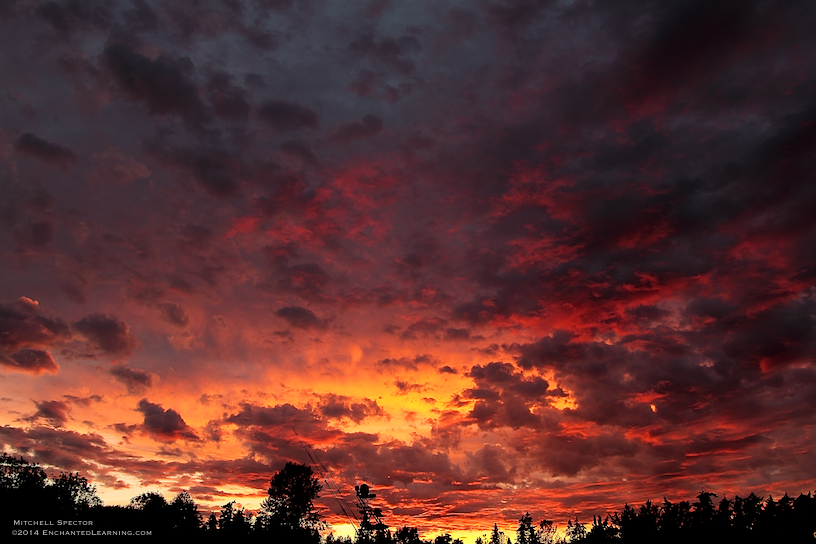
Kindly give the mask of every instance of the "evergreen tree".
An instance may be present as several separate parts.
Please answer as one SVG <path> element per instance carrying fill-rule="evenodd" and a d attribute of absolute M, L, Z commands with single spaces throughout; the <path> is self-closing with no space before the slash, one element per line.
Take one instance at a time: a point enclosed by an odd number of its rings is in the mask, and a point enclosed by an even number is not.
<path fill-rule="evenodd" d="M 538 536 L 534 526 L 532 517 L 528 511 L 519 520 L 519 526 L 517 530 L 517 544 L 539 544 Z"/>
<path fill-rule="evenodd" d="M 283 538 L 319 542 L 319 531 L 324 525 L 312 501 L 318 497 L 322 487 L 311 468 L 306 465 L 287 462 L 284 468 L 272 477 L 268 491 L 269 496 L 262 503 L 258 522 L 262 530 L 278 534 Z"/>
<path fill-rule="evenodd" d="M 567 541 L 570 543 L 575 543 L 580 542 L 586 539 L 587 533 L 585 526 L 580 522 L 577 516 L 576 517 L 574 523 L 568 519 L 566 531 L 565 530 Z"/>
<path fill-rule="evenodd" d="M 173 500 L 169 506 L 171 513 L 173 531 L 191 534 L 196 532 L 201 528 L 202 520 L 201 516 L 198 511 L 198 507 L 187 491 L 181 491 Z"/>

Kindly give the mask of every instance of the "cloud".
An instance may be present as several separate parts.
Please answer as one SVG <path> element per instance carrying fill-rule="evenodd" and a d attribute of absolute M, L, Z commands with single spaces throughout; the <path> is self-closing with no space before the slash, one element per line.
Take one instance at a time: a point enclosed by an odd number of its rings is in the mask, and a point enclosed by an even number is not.
<path fill-rule="evenodd" d="M 116 356 L 127 356 L 133 353 L 138 345 L 136 338 L 131 334 L 129 325 L 112 316 L 96 313 L 87 316 L 73 323 L 72 328 L 81 334 L 96 348 L 108 354 Z"/>
<path fill-rule="evenodd" d="M 48 349 L 60 346 L 71 339 L 71 334 L 67 325 L 62 319 L 47 317 L 41 311 L 38 302 L 26 297 L 20 297 L 15 303 L 8 305 L 0 304 L 0 364 L 5 370 L 39 375 L 45 373 L 57 374 L 60 368 Z"/>
<path fill-rule="evenodd" d="M 470 330 L 466 328 L 454 328 L 450 327 L 446 329 L 445 334 L 443 338 L 445 340 L 470 340 Z"/>
<path fill-rule="evenodd" d="M 297 140 L 286 140 L 279 145 L 279 149 L 285 154 L 300 160 L 305 164 L 315 164 L 318 160 L 316 155 L 304 142 Z"/>
<path fill-rule="evenodd" d="M 274 406 L 260 406 L 247 403 L 243 403 L 239 412 L 226 417 L 224 421 L 244 427 L 253 426 L 268 427 L 284 427 L 292 425 L 299 427 L 312 426 L 317 420 L 311 410 L 298 408 L 288 403 Z"/>
<path fill-rule="evenodd" d="M 39 419 L 44 419 L 55 427 L 64 427 L 69 419 L 70 407 L 65 402 L 59 401 L 47 401 L 35 402 L 37 409 L 36 413 L 26 419 L 33 422 Z"/>
<path fill-rule="evenodd" d="M 157 440 L 164 442 L 170 442 L 183 439 L 186 440 L 198 441 L 199 439 L 195 432 L 184 421 L 177 411 L 170 409 L 165 409 L 159 404 L 150 403 L 145 397 L 138 402 L 136 410 L 144 415 L 144 421 L 141 427 L 148 435 Z"/>
<path fill-rule="evenodd" d="M 6 303 L 0 305 L 0 368 L 7 425 L 18 418 L 26 428 L 0 427 L 2 448 L 99 475 L 101 494 L 127 478 L 162 489 L 200 487 L 203 494 L 248 484 L 264 495 L 270 473 L 305 454 L 290 426 L 312 444 L 340 482 L 352 483 L 371 466 L 390 525 L 421 524 L 421 532 L 479 527 L 509 493 L 562 524 L 567 514 L 594 515 L 632 496 L 693 498 L 702 481 L 722 494 L 796 492 L 814 480 L 813 403 L 816 393 L 815 259 L 816 75 L 805 62 L 813 48 L 813 6 L 804 2 L 548 2 L 497 0 L 439 7 L 438 3 L 342 2 L 326 17 L 314 2 L 130 1 L 99 6 L 74 1 L 3 4 L 3 98 L 13 130 L 0 133 L 0 247 Z M 103 429 L 133 442 L 122 453 L 78 427 Z M 128 421 L 114 415 L 121 395 L 145 400 Z M 56 378 L 68 396 L 42 397 Z M 198 412 L 192 429 L 179 414 L 190 405 Z M 101 369 L 85 363 L 100 356 L 116 362 Z"/>
<path fill-rule="evenodd" d="M 30 349 L 22 349 L 8 356 L 0 354 L 0 364 L 7 370 L 38 375 L 45 373 L 55 374 L 59 372 L 59 367 L 49 351 Z"/>
<path fill-rule="evenodd" d="M 331 442 L 345 435 L 343 430 L 328 428 L 326 422 L 308 406 L 300 408 L 288 403 L 271 406 L 264 406 L 242 402 L 240 411 L 224 418 L 223 423 L 236 425 L 237 429 L 233 434 L 254 453 L 259 455 L 272 464 L 283 459 L 297 459 L 303 453 L 303 447 L 295 433 L 303 440 L 312 443 L 322 443 Z M 352 408 L 351 414 L 355 414 Z"/>
<path fill-rule="evenodd" d="M 127 45 L 120 43 L 113 43 L 106 46 L 102 54 L 102 65 L 112 76 L 117 86 L 125 96 L 134 101 L 146 104 L 152 115 L 175 115 L 181 118 L 188 124 L 197 125 L 208 122 L 210 118 L 209 112 L 199 96 L 198 86 L 193 79 L 194 65 L 188 57 L 175 58 L 165 54 L 159 55 L 156 59 L 151 59 L 135 51 Z"/>
<path fill-rule="evenodd" d="M 326 298 L 324 291 L 331 281 L 331 277 L 317 263 L 304 263 L 291 266 L 281 267 L 278 272 L 282 276 L 277 283 L 278 288 L 280 292 L 294 293 L 302 297 L 307 300 L 323 300 Z"/>
<path fill-rule="evenodd" d="M 220 198 L 229 198 L 238 195 L 240 191 L 240 184 L 236 174 L 241 168 L 239 157 L 224 146 L 198 144 L 186 146 L 172 146 L 160 139 L 148 143 L 146 150 L 166 165 L 177 168 L 191 176 L 198 184 L 212 196 Z"/>
<path fill-rule="evenodd" d="M 78 160 L 77 156 L 68 148 L 55 144 L 29 133 L 24 133 L 19 137 L 15 143 L 15 148 L 18 153 L 61 165 L 65 167 L 70 164 L 76 164 Z"/>
<path fill-rule="evenodd" d="M 362 122 L 354 122 L 341 125 L 331 131 L 328 137 L 328 141 L 347 143 L 360 139 L 365 139 L 370 138 L 378 134 L 383 129 L 383 123 L 381 119 L 375 116 L 369 114 L 363 117 Z"/>
<path fill-rule="evenodd" d="M 63 398 L 76 405 L 85 407 L 89 406 L 94 402 L 101 402 L 103 398 L 99 395 L 91 395 L 88 397 L 79 397 L 72 395 L 63 395 Z"/>
<path fill-rule="evenodd" d="M 91 157 L 92 167 L 89 174 L 89 178 L 99 185 L 126 185 L 138 180 L 147 178 L 151 176 L 151 172 L 145 165 L 131 157 L 126 155 L 122 149 L 115 147 L 109 147 L 100 153 L 94 153 Z"/>
<path fill-rule="evenodd" d="M 170 301 L 160 301 L 157 305 L 161 313 L 162 318 L 167 322 L 179 327 L 185 327 L 189 322 L 189 318 L 181 305 Z"/>
<path fill-rule="evenodd" d="M 423 48 L 421 43 L 415 36 L 407 35 L 396 38 L 387 37 L 379 39 L 375 38 L 374 33 L 366 32 L 350 43 L 349 48 L 353 53 L 372 57 L 402 74 L 407 75 L 413 72 L 415 68 L 415 63 L 411 57 L 421 52 Z"/>
<path fill-rule="evenodd" d="M 70 2 L 62 4 L 54 2 L 46 2 L 37 6 L 35 13 L 50 24 L 62 37 L 67 37 L 76 32 L 93 28 L 104 29 L 109 27 L 114 20 L 109 6 L 103 4 L 90 6 L 80 2 Z"/>
<path fill-rule="evenodd" d="M 13 232 L 13 237 L 19 251 L 24 252 L 31 251 L 35 251 L 46 246 L 52 242 L 56 230 L 53 224 L 47 221 L 35 221 L 31 222 L 27 222 L 16 227 Z"/>
<path fill-rule="evenodd" d="M 95 433 L 80 433 L 75 431 L 38 426 L 27 429 L 22 429 L 5 425 L 0 427 L 0 445 L 18 452 L 26 452 L 26 456 L 32 461 L 44 465 L 52 465 L 68 471 L 85 470 L 90 468 L 86 459 L 98 459 L 104 462 L 108 460 L 109 449 L 103 437 Z"/>
<path fill-rule="evenodd" d="M 71 338 L 70 330 L 64 321 L 59 318 L 51 318 L 42 314 L 38 302 L 26 297 L 20 297 L 16 302 L 10 305 L 0 305 L 0 344 L 3 348 L 12 350 L 23 346 L 38 347 L 47 347 L 59 344 Z"/>
<path fill-rule="evenodd" d="M 425 385 L 411 382 L 406 380 L 396 379 L 393 383 L 396 388 L 400 394 L 408 394 L 412 392 L 422 392 L 428 389 Z"/>
<path fill-rule="evenodd" d="M 346 418 L 358 424 L 367 418 L 376 417 L 384 417 L 386 414 L 382 407 L 379 406 L 376 401 L 366 398 L 361 399 L 357 403 L 350 397 L 342 395 L 329 394 L 322 397 L 318 409 L 324 417 L 332 419 L 339 419 Z"/>
<path fill-rule="evenodd" d="M 143 394 L 149 388 L 153 386 L 155 379 L 155 375 L 140 369 L 131 368 L 121 364 L 112 366 L 109 372 L 118 381 L 124 385 L 127 389 L 129 394 Z"/>
<path fill-rule="evenodd" d="M 388 358 L 377 361 L 377 365 L 383 368 L 418 371 L 421 366 L 428 366 L 439 363 L 433 356 L 426 354 L 422 355 L 417 355 L 412 358 L 402 357 L 398 359 Z"/>
<path fill-rule="evenodd" d="M 278 309 L 275 313 L 278 317 L 283 318 L 290 326 L 306 330 L 325 330 L 328 326 L 328 320 L 318 318 L 312 311 L 302 307 L 296 306 L 289 306 Z"/>
<path fill-rule="evenodd" d="M 257 112 L 259 118 L 275 130 L 281 132 L 289 132 L 305 128 L 318 128 L 319 120 L 317 113 L 310 109 L 299 104 L 280 100 L 268 100 L 259 106 Z"/>
<path fill-rule="evenodd" d="M 446 319 L 435 317 L 424 318 L 412 323 L 401 333 L 400 337 L 403 339 L 416 339 L 420 336 L 431 336 L 436 337 L 440 331 L 444 328 L 447 323 Z"/>
<path fill-rule="evenodd" d="M 209 95 L 209 99 L 215 115 L 230 121 L 247 121 L 251 108 L 246 91 L 231 84 L 231 77 L 228 73 L 222 72 L 218 72 L 211 77 L 207 87 Z"/>

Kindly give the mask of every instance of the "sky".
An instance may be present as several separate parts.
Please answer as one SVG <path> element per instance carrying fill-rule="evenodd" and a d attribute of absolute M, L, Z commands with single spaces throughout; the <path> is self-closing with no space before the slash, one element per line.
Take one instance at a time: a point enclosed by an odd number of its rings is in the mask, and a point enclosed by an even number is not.
<path fill-rule="evenodd" d="M 816 156 L 816 5 L 809 1 L 454 1 L 206 0 L 152 1 L 10 0 L 0 9 L 0 447 L 57 471 L 78 471 L 95 483 L 104 504 L 124 504 L 143 491 L 189 492 L 204 512 L 231 501 L 257 510 L 272 475 L 288 461 L 310 462 L 297 435 L 313 447 L 335 481 L 350 496 L 356 483 L 370 482 L 389 526 L 416 525 L 425 536 L 447 530 L 468 537 L 498 526 L 512 532 L 525 510 L 560 524 L 651 500 L 692 500 L 703 488 L 723 496 L 805 494 L 816 489 L 816 183 L 812 183 Z M 327 495 L 317 503 L 337 531 L 347 522 Z"/>

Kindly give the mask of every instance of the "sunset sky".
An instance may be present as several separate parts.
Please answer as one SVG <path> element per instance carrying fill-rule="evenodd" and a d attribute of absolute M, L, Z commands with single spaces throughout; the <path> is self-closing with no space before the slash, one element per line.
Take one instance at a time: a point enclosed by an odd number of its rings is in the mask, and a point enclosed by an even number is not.
<path fill-rule="evenodd" d="M 722 495 L 805 493 L 816 490 L 816 69 L 816 3 L 805 1 L 557 1 L 99 0 L 10 0 L 0 7 L 0 447 L 57 471 L 78 471 L 95 483 L 104 504 L 124 504 L 139 493 L 189 491 L 204 512 L 233 500 L 257 510 L 272 475 L 288 461 L 310 462 L 293 429 L 313 447 L 346 494 L 363 479 L 372 483 L 389 526 L 416 525 L 425 536 L 444 531 L 471 537 L 498 525 L 512 532 L 525 511 L 564 523 L 647 501 L 690 500 L 703 488 Z M 318 503 L 337 531 L 345 521 L 327 494 Z"/>

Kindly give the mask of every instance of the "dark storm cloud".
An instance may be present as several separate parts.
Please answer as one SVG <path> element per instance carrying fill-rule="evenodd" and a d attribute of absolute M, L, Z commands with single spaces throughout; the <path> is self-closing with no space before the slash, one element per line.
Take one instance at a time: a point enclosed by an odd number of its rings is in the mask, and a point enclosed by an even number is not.
<path fill-rule="evenodd" d="M 211 195 L 220 198 L 229 198 L 238 194 L 240 186 L 235 174 L 241 170 L 241 159 L 232 152 L 221 146 L 202 145 L 180 146 L 169 146 L 162 140 L 148 142 L 145 149 L 166 165 L 180 169 L 190 175 Z"/>
<path fill-rule="evenodd" d="M 120 364 L 112 367 L 109 372 L 118 381 L 124 385 L 127 389 L 129 394 L 142 394 L 149 388 L 153 386 L 155 378 L 154 375 L 143 370 L 129 367 L 125 365 Z"/>
<path fill-rule="evenodd" d="M 299 427 L 313 425 L 317 420 L 311 410 L 298 408 L 288 403 L 274 406 L 261 406 L 243 403 L 240 411 L 225 418 L 224 422 L 235 424 L 242 427 L 256 426 L 265 427 L 283 427 L 293 425 Z"/>
<path fill-rule="evenodd" d="M 349 88 L 353 91 L 360 97 L 362 97 L 374 95 L 377 91 L 377 86 L 378 78 L 377 74 L 369 70 L 364 69 L 359 71 L 354 81 Z"/>
<path fill-rule="evenodd" d="M 450 327 L 445 330 L 444 340 L 470 340 L 470 330 L 466 328 L 454 328 Z"/>
<path fill-rule="evenodd" d="M 417 355 L 412 358 L 406 357 L 402 357 L 398 359 L 391 358 L 387 358 L 377 361 L 378 367 L 391 369 L 392 370 L 408 370 L 417 371 L 421 368 L 440 363 L 437 359 L 427 353 L 422 355 Z"/>
<path fill-rule="evenodd" d="M 105 46 L 102 56 L 102 64 L 112 75 L 118 87 L 129 99 L 146 104 L 151 114 L 158 115 L 177 115 L 190 125 L 197 125 L 209 121 L 210 117 L 206 107 L 199 97 L 198 87 L 193 78 L 194 65 L 187 57 L 175 58 L 164 54 L 152 59 L 144 56 L 127 45 L 118 42 Z"/>
<path fill-rule="evenodd" d="M 98 459 L 104 462 L 107 458 L 109 452 L 103 436 L 93 433 L 84 434 L 72 431 L 39 426 L 28 429 L 22 429 L 3 425 L 0 429 L 0 443 L 4 448 L 9 447 L 16 451 L 25 452 L 31 461 L 41 464 L 46 464 L 59 467 L 64 470 L 85 470 L 89 465 L 86 459 Z"/>
<path fill-rule="evenodd" d="M 547 2 L 538 2 L 531 0 L 506 0 L 497 2 L 489 2 L 484 4 L 483 7 L 490 19 L 507 31 L 513 32 L 517 32 L 524 27 L 534 23 L 538 16 L 547 6 Z"/>
<path fill-rule="evenodd" d="M 427 387 L 423 384 L 411 382 L 407 380 L 396 379 L 393 383 L 396 388 L 400 394 L 408 394 L 414 392 L 419 392 L 426 391 Z"/>
<path fill-rule="evenodd" d="M 311 442 L 333 440 L 343 436 L 343 431 L 326 428 L 326 423 L 308 406 L 300 408 L 287 403 L 273 406 L 262 406 L 243 402 L 240 411 L 224 418 L 222 422 L 238 426 L 234 434 L 255 453 L 272 462 L 277 459 L 297 459 L 303 452 L 303 447 L 298 438 Z"/>
<path fill-rule="evenodd" d="M 285 243 L 287 244 L 270 245 L 264 248 L 264 250 L 273 265 L 277 266 L 289 264 L 288 261 L 300 255 L 298 245 L 292 242 Z"/>
<path fill-rule="evenodd" d="M 231 85 L 231 76 L 223 71 L 215 74 L 211 77 L 207 87 L 210 101 L 214 114 L 222 118 L 231 121 L 247 121 L 251 109 L 251 106 L 248 100 L 246 90 Z"/>
<path fill-rule="evenodd" d="M 360 423 L 365 419 L 373 417 L 383 417 L 387 414 L 377 403 L 377 402 L 367 398 L 363 398 L 356 402 L 350 397 L 342 395 L 329 394 L 322 397 L 317 409 L 325 418 L 336 419 L 346 418 L 356 423 Z"/>
<path fill-rule="evenodd" d="M 416 339 L 420 336 L 436 336 L 444 328 L 447 323 L 447 320 L 441 318 L 434 317 L 430 318 L 424 318 L 410 324 L 400 336 L 403 339 Z"/>
<path fill-rule="evenodd" d="M 286 140 L 279 145 L 279 149 L 284 153 L 288 155 L 299 159 L 306 164 L 315 164 L 317 161 L 317 157 L 313 151 L 303 142 L 298 140 Z"/>
<path fill-rule="evenodd" d="M 316 230 L 333 230 L 329 219 L 324 217 L 314 218 L 321 212 L 320 203 L 316 201 L 316 194 L 314 189 L 308 187 L 302 176 L 288 171 L 280 175 L 274 175 L 274 188 L 268 196 L 258 197 L 254 203 L 261 214 L 267 216 L 273 216 L 283 213 L 310 215 L 310 222 L 315 221 L 315 224 L 309 226 Z M 298 240 L 287 240 L 291 243 L 296 243 Z M 326 221 L 325 225 L 317 221 Z"/>
<path fill-rule="evenodd" d="M 53 239 L 56 230 L 53 224 L 46 221 L 35 221 L 26 223 L 16 226 L 13 230 L 13 238 L 17 247 L 20 252 L 33 251 L 43 248 L 49 244 Z"/>
<path fill-rule="evenodd" d="M 583 470 L 590 469 L 611 461 L 618 461 L 622 458 L 632 458 L 642 449 L 642 445 L 633 440 L 629 440 L 618 433 L 609 432 L 596 436 L 586 437 L 555 433 L 546 433 L 540 440 L 540 449 L 537 448 L 537 460 L 546 470 L 555 476 L 567 476 L 574 477 Z"/>
<path fill-rule="evenodd" d="M 750 39 L 750 34 L 752 19 L 758 10 L 759 2 L 744 2 L 733 0 L 713 3 L 698 0 L 690 2 L 679 3 L 669 8 L 665 18 L 656 30 L 650 44 L 645 47 L 646 54 L 638 68 L 639 75 L 644 79 L 640 83 L 643 89 L 658 89 L 662 86 L 695 83 L 725 60 L 729 53 L 736 52 L 746 39 Z"/>
<path fill-rule="evenodd" d="M 34 414 L 26 419 L 33 422 L 39 419 L 44 419 L 55 427 L 63 427 L 69 420 L 70 407 L 65 402 L 59 401 L 48 401 L 34 402 L 37 410 Z"/>
<path fill-rule="evenodd" d="M 42 160 L 59 164 L 65 166 L 69 164 L 76 164 L 78 160 L 77 156 L 68 148 L 48 141 L 29 133 L 24 133 L 19 137 L 15 143 L 15 148 L 18 153 L 34 157 Z"/>
<path fill-rule="evenodd" d="M 328 320 L 318 318 L 316 314 L 306 308 L 296 306 L 282 307 L 274 313 L 278 316 L 282 318 L 289 323 L 290 326 L 307 330 L 325 330 L 328 326 Z"/>
<path fill-rule="evenodd" d="M 91 395 L 88 397 L 79 397 L 72 395 L 63 395 L 63 398 L 76 405 L 85 407 L 89 406 L 94 402 L 101 402 L 103 398 L 99 395 Z"/>
<path fill-rule="evenodd" d="M 546 427 L 545 423 L 551 423 L 554 414 L 546 411 L 553 399 L 563 397 L 563 392 L 558 388 L 551 389 L 548 381 L 537 375 L 524 375 L 514 364 L 499 362 L 491 362 L 485 365 L 474 365 L 468 374 L 475 382 L 476 387 L 464 390 L 463 395 L 477 401 L 468 416 L 467 421 L 485 429 L 507 426 L 515 429 L 526 427 L 535 429 Z"/>
<path fill-rule="evenodd" d="M 93 346 L 108 354 L 116 356 L 126 356 L 132 354 L 138 345 L 136 338 L 131 334 L 129 325 L 112 316 L 97 313 L 86 316 L 72 325 L 73 329 L 86 337 Z"/>
<path fill-rule="evenodd" d="M 203 225 L 193 224 L 185 224 L 181 226 L 180 233 L 184 240 L 185 245 L 191 245 L 197 248 L 201 248 L 206 247 L 213 238 L 214 234 L 211 229 Z"/>
<path fill-rule="evenodd" d="M 377 439 L 376 435 L 361 433 L 348 433 L 339 439 L 337 444 L 320 452 L 320 458 L 343 468 L 343 477 L 352 482 L 361 469 L 370 474 L 371 481 L 416 486 L 421 481 L 428 488 L 418 492 L 419 496 L 432 497 L 438 501 L 442 492 L 454 488 L 453 482 L 468 481 L 468 475 L 460 467 L 453 463 L 446 452 L 435 450 L 422 443 L 407 444 L 396 440 L 386 444 L 376 444 Z M 380 487 L 378 493 L 389 492 L 389 487 Z"/>
<path fill-rule="evenodd" d="M 144 0 L 134 0 L 132 4 L 133 8 L 122 11 L 122 17 L 127 27 L 136 32 L 145 32 L 154 31 L 158 28 L 160 20 L 158 15 L 154 9 Z"/>
<path fill-rule="evenodd" d="M 161 301 L 157 305 L 161 313 L 162 319 L 170 323 L 179 327 L 185 327 L 189 322 L 189 317 L 182 306 L 176 303 L 169 301 Z"/>
<path fill-rule="evenodd" d="M 304 128 L 318 128 L 319 120 L 317 113 L 310 109 L 300 104 L 279 100 L 268 100 L 259 106 L 257 112 L 259 118 L 268 124 L 277 131 L 282 132 L 289 132 Z"/>
<path fill-rule="evenodd" d="M 354 122 L 341 125 L 330 132 L 328 137 L 329 141 L 347 143 L 359 139 L 363 139 L 370 138 L 378 134 L 383 129 L 383 123 L 381 119 L 373 115 L 368 114 L 363 118 L 362 122 Z"/>
<path fill-rule="evenodd" d="M 278 280 L 277 285 L 279 291 L 282 292 L 294 293 L 306 300 L 323 300 L 327 297 L 324 292 L 331 280 L 330 276 L 316 263 L 305 263 L 286 267 L 280 269 L 279 273 L 282 277 Z M 284 314 L 277 314 L 288 319 Z M 292 317 L 296 314 L 288 312 Z M 315 316 L 315 324 L 318 323 Z"/>
<path fill-rule="evenodd" d="M 105 29 L 109 27 L 113 20 L 110 6 L 107 2 L 93 1 L 87 2 L 76 0 L 70 0 L 62 2 L 50 1 L 40 3 L 35 10 L 36 15 L 47 22 L 63 37 L 67 37 L 77 31 L 94 28 Z"/>
<path fill-rule="evenodd" d="M 701 332 L 722 333 L 724 338 L 716 343 L 721 346 L 725 354 L 742 364 L 753 363 L 767 370 L 776 366 L 800 363 L 814 363 L 816 359 L 816 302 L 812 297 L 772 307 L 754 316 L 729 316 L 717 322 L 701 327 Z"/>
<path fill-rule="evenodd" d="M 14 303 L 7 305 L 0 304 L 0 346 L 11 351 L 23 346 L 42 347 L 55 345 L 70 339 L 71 333 L 66 323 L 61 318 L 53 318 L 43 315 L 37 302 L 23 296 Z"/>
<path fill-rule="evenodd" d="M 349 44 L 349 49 L 356 54 L 370 56 L 401 73 L 405 75 L 411 74 L 415 68 L 415 61 L 411 58 L 422 51 L 422 44 L 415 36 L 405 35 L 398 38 L 385 37 L 378 40 L 372 32 L 365 32 Z"/>
<path fill-rule="evenodd" d="M 468 460 L 473 474 L 489 482 L 497 483 L 514 481 L 517 469 L 513 464 L 513 460 L 509 451 L 500 445 L 485 444 L 479 450 L 469 453 Z"/>
<path fill-rule="evenodd" d="M 53 348 L 63 344 L 71 339 L 71 334 L 67 325 L 62 319 L 48 317 L 42 313 L 38 303 L 26 297 L 20 297 L 15 303 L 8 305 L 0 304 L 0 365 L 6 370 L 38 375 L 44 373 L 58 373 L 59 367 L 49 351 L 40 348 Z"/>
<path fill-rule="evenodd" d="M 144 417 L 144 421 L 141 427 L 149 436 L 160 441 L 175 441 L 180 439 L 197 441 L 199 439 L 195 432 L 186 424 L 178 412 L 169 408 L 165 410 L 160 404 L 151 403 L 144 398 L 139 401 L 136 411 L 142 413 Z"/>
<path fill-rule="evenodd" d="M 32 349 L 21 349 L 9 355 L 0 353 L 0 363 L 6 370 L 10 370 L 38 375 L 44 373 L 52 373 L 56 374 L 59 370 L 59 366 L 48 351 Z"/>

